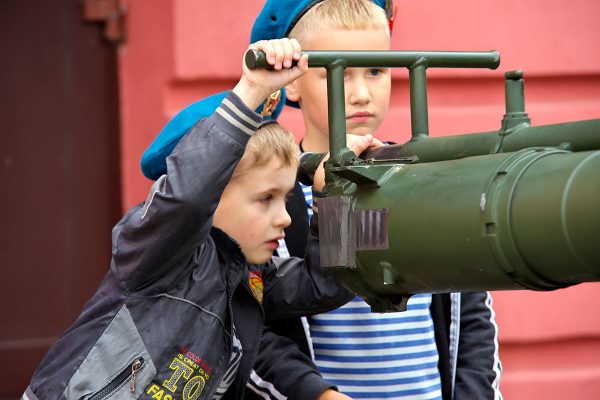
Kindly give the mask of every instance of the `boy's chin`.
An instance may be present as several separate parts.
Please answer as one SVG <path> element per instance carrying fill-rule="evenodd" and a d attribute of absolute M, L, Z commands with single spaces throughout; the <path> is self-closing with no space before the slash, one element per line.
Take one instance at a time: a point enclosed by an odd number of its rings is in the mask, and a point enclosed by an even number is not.
<path fill-rule="evenodd" d="M 246 259 L 248 263 L 253 264 L 263 264 L 269 261 L 273 255 L 272 253 L 268 253 L 264 254 L 254 254 L 246 255 Z"/>
<path fill-rule="evenodd" d="M 373 130 L 371 128 L 367 127 L 357 127 L 359 128 L 350 129 L 349 128 L 348 133 L 351 134 L 359 136 L 364 136 L 368 134 L 372 134 L 373 132 Z"/>

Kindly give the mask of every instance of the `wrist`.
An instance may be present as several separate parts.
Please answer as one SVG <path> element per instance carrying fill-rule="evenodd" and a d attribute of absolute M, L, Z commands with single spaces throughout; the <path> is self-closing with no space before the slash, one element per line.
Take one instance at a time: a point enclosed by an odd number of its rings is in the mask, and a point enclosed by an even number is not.
<path fill-rule="evenodd" d="M 267 93 L 265 89 L 261 87 L 254 85 L 246 80 L 247 79 L 242 78 L 237 84 L 232 91 L 252 110 L 256 110 L 262 103 L 270 93 Z"/>

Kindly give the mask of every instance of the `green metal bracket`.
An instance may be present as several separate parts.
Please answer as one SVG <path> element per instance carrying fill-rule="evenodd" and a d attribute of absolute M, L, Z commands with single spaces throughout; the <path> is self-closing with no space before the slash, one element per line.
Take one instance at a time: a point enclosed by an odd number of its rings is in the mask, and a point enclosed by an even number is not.
<path fill-rule="evenodd" d="M 330 158 L 326 165 L 330 168 L 354 165 L 361 163 L 346 146 L 344 78 L 344 69 L 352 67 L 369 68 L 380 67 L 384 68 L 397 67 L 406 67 L 409 71 L 412 140 L 417 141 L 428 136 L 428 124 L 426 68 L 483 68 L 496 69 L 500 63 L 500 57 L 498 51 L 478 52 L 450 51 L 305 51 L 309 56 L 309 68 L 326 67 L 327 73 Z M 246 54 L 245 59 L 246 65 L 250 68 L 270 68 L 263 51 L 249 50 Z"/>
<path fill-rule="evenodd" d="M 525 110 L 523 72 L 519 70 L 505 72 L 505 101 L 506 113 L 504 116 L 502 124 L 502 131 L 506 132 L 519 125 L 530 126 L 531 122 Z"/>

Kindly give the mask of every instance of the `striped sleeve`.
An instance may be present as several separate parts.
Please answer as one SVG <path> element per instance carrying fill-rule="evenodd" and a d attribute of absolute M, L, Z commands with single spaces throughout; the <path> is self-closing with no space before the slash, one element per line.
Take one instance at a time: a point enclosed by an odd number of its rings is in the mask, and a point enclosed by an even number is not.
<path fill-rule="evenodd" d="M 231 127 L 248 135 L 252 135 L 260 125 L 262 121 L 262 116 L 256 113 L 245 105 L 243 102 L 235 93 L 231 92 L 227 96 L 222 102 L 213 115 L 215 123 L 226 129 Z"/>

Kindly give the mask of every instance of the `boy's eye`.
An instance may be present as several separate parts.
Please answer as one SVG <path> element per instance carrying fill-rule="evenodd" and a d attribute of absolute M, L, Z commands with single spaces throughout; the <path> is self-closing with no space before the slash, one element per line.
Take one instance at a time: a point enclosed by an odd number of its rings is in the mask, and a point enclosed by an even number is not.
<path fill-rule="evenodd" d="M 266 195 L 259 198 L 259 200 L 262 203 L 268 204 L 273 198 L 273 195 L 269 194 Z"/>
<path fill-rule="evenodd" d="M 368 75 L 371 76 L 378 76 L 384 73 L 384 69 L 380 68 L 370 68 L 368 71 Z"/>

